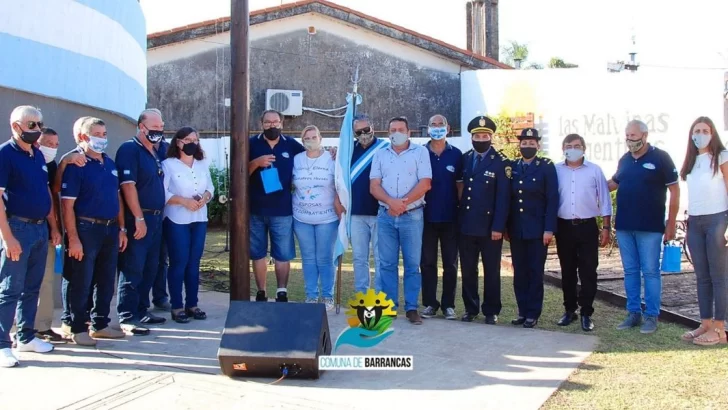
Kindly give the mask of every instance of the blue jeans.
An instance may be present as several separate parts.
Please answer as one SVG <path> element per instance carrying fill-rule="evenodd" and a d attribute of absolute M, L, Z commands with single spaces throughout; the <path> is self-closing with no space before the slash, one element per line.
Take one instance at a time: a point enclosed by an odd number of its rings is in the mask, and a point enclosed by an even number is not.
<path fill-rule="evenodd" d="M 333 298 L 334 286 L 335 279 L 333 257 L 339 221 L 315 225 L 303 223 L 294 219 L 293 228 L 298 241 L 301 252 L 306 299 L 316 299 L 319 295 L 319 282 L 320 280 L 321 297 L 327 299 Z"/>
<path fill-rule="evenodd" d="M 645 316 L 655 317 L 659 315 L 661 303 L 661 286 L 660 257 L 663 234 L 654 232 L 628 231 L 617 231 L 616 235 L 623 265 L 625 290 L 627 298 L 627 310 L 631 313 L 641 313 L 641 288 L 642 278 L 644 275 L 644 284 Z"/>
<path fill-rule="evenodd" d="M 68 308 L 70 313 L 70 324 L 72 333 L 84 333 L 89 329 L 86 324 L 89 310 L 91 314 L 92 330 L 99 331 L 109 326 L 110 305 L 114 292 L 119 251 L 119 229 L 117 225 L 106 226 L 79 219 L 76 224 L 79 238 L 83 248 L 83 257 L 81 261 L 67 256 L 66 261 L 68 268 L 64 270 L 63 280 L 65 304 Z M 89 299 L 92 295 L 92 305 L 89 307 Z"/>
<path fill-rule="evenodd" d="M 355 215 L 351 215 L 351 237 L 350 241 L 352 249 L 353 259 L 354 281 L 355 292 L 361 292 L 366 293 L 371 286 L 370 273 L 370 244 L 374 254 L 375 272 L 373 287 L 377 293 L 381 290 L 380 278 L 379 259 L 377 228 L 377 216 Z"/>
<path fill-rule="evenodd" d="M 168 258 L 167 246 L 165 238 L 164 229 L 163 227 L 163 232 L 160 250 L 158 270 L 152 289 L 152 302 L 155 306 L 159 306 L 169 301 L 169 296 L 167 292 Z"/>
<path fill-rule="evenodd" d="M 172 309 L 183 309 L 182 290 L 184 283 L 185 297 L 184 308 L 190 308 L 197 307 L 200 276 L 200 262 L 204 249 L 207 225 L 206 221 L 187 224 L 177 224 L 168 219 L 164 219 L 164 234 L 169 245 L 169 258 L 168 283 Z"/>
<path fill-rule="evenodd" d="M 398 273 L 399 261 L 399 251 L 402 250 L 402 256 L 404 267 L 404 289 L 405 311 L 417 310 L 421 285 L 421 278 L 420 267 L 422 240 L 424 227 L 423 208 L 413 210 L 396 217 L 390 216 L 384 208 L 380 206 L 377 222 L 378 245 L 380 260 L 380 269 L 381 273 L 380 280 L 382 290 L 395 304 L 396 309 L 399 305 L 399 277 Z"/>
<path fill-rule="evenodd" d="M 271 250 L 270 254 L 273 259 L 280 262 L 287 262 L 295 258 L 295 247 L 293 231 L 293 216 L 261 216 L 250 214 L 250 259 L 253 261 L 264 259 L 268 251 L 268 240 L 270 235 Z"/>
<path fill-rule="evenodd" d="M 147 234 L 139 240 L 134 239 L 135 223 L 133 218 L 127 218 L 126 222 L 128 242 L 127 248 L 119 257 L 119 278 L 117 311 L 120 322 L 128 322 L 141 319 L 146 315 L 150 305 L 149 295 L 158 272 L 159 256 L 162 234 L 162 215 L 153 215 L 147 212 L 144 216 L 147 228 Z"/>
<path fill-rule="evenodd" d="M 46 223 L 38 224 L 30 224 L 11 217 L 8 222 L 11 232 L 20 245 L 22 250 L 19 261 L 11 261 L 1 245 L 0 248 L 0 349 L 10 348 L 12 343 L 10 337 L 10 332 L 15 317 L 17 324 L 17 340 L 21 343 L 29 343 L 35 336 L 34 322 L 37 310 L 38 297 L 44 274 L 48 248 L 48 229 Z"/>

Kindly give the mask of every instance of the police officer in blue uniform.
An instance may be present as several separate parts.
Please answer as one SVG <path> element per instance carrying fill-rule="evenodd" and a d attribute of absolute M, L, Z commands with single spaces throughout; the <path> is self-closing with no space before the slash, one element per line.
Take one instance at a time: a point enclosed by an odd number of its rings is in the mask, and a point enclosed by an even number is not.
<path fill-rule="evenodd" d="M 496 124 L 487 116 L 478 116 L 469 123 L 468 130 L 471 134 L 473 149 L 463 155 L 463 188 L 460 201 L 459 220 L 460 243 L 459 248 L 462 273 L 462 294 L 466 312 L 462 317 L 461 321 L 472 322 L 481 310 L 485 316 L 485 324 L 496 325 L 501 308 L 500 279 L 501 256 L 503 240 L 509 209 L 511 165 L 508 159 L 491 145 L 492 137 L 496 130 Z M 484 290 L 482 306 L 479 306 L 478 279 L 478 257 L 482 257 L 484 272 Z"/>
<path fill-rule="evenodd" d="M 558 180 L 554 163 L 550 159 L 537 156 L 540 146 L 540 137 L 536 129 L 528 128 L 523 130 L 519 137 L 521 158 L 513 164 L 511 192 L 511 208 L 508 226 L 514 272 L 514 288 L 518 306 L 518 317 L 511 322 L 514 325 L 522 325 L 526 328 L 532 328 L 536 326 L 542 311 L 544 292 L 543 282 L 544 268 L 548 247 L 556 230 L 559 201 Z"/>

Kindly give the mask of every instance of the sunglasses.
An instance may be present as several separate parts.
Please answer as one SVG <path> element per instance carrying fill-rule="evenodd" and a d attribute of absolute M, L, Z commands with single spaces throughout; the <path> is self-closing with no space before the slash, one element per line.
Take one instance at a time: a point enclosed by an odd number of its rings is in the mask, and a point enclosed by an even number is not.
<path fill-rule="evenodd" d="M 357 136 L 361 136 L 363 134 L 367 134 L 371 133 L 371 127 L 366 127 L 360 130 L 356 130 L 355 133 Z"/>
<path fill-rule="evenodd" d="M 41 121 L 28 121 L 26 124 L 27 128 L 28 128 L 31 130 L 35 129 L 36 127 L 39 129 L 43 128 L 44 123 Z M 19 120 L 17 123 L 22 125 L 22 124 Z"/>

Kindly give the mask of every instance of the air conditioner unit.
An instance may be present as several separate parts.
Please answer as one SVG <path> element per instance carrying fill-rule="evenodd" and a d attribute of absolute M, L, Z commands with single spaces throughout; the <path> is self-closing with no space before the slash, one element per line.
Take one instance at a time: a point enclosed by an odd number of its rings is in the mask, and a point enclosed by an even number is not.
<path fill-rule="evenodd" d="M 280 112 L 286 116 L 301 116 L 303 112 L 303 102 L 302 91 L 298 90 L 288 90 L 268 89 L 266 92 L 266 110 L 275 110 Z"/>

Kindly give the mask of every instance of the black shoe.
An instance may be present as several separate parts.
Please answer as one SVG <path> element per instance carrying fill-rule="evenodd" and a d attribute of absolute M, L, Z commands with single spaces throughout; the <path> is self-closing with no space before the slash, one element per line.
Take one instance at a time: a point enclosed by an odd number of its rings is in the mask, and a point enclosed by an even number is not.
<path fill-rule="evenodd" d="M 259 290 L 256 294 L 256 301 L 259 302 L 267 302 L 268 300 L 266 294 L 267 293 L 263 290 Z"/>
<path fill-rule="evenodd" d="M 511 322 L 512 325 L 516 325 L 519 326 L 524 324 L 526 320 L 526 318 L 524 317 L 520 317 L 520 315 L 517 319 L 513 319 Z"/>
<path fill-rule="evenodd" d="M 276 302 L 288 302 L 287 292 L 281 291 L 282 292 L 278 292 L 276 298 Z"/>
<path fill-rule="evenodd" d="M 473 314 L 469 313 L 465 313 L 461 318 L 461 321 L 466 322 L 472 322 L 478 315 L 477 313 Z"/>
<path fill-rule="evenodd" d="M 140 321 L 140 323 L 145 324 L 162 324 L 166 322 L 166 319 L 152 314 L 148 312 Z"/>
<path fill-rule="evenodd" d="M 496 315 L 486 315 L 485 320 L 485 324 L 492 325 L 496 325 L 498 321 L 498 316 Z"/>
<path fill-rule="evenodd" d="M 570 312 L 568 311 L 564 313 L 564 314 L 557 323 L 558 326 L 567 326 L 578 319 L 578 315 L 574 312 Z"/>
<path fill-rule="evenodd" d="M 581 316 L 581 322 L 582 330 L 588 332 L 593 330 L 594 328 L 594 324 L 590 316 Z"/>
<path fill-rule="evenodd" d="M 538 319 L 526 319 L 522 326 L 525 328 L 535 328 L 538 323 Z"/>

